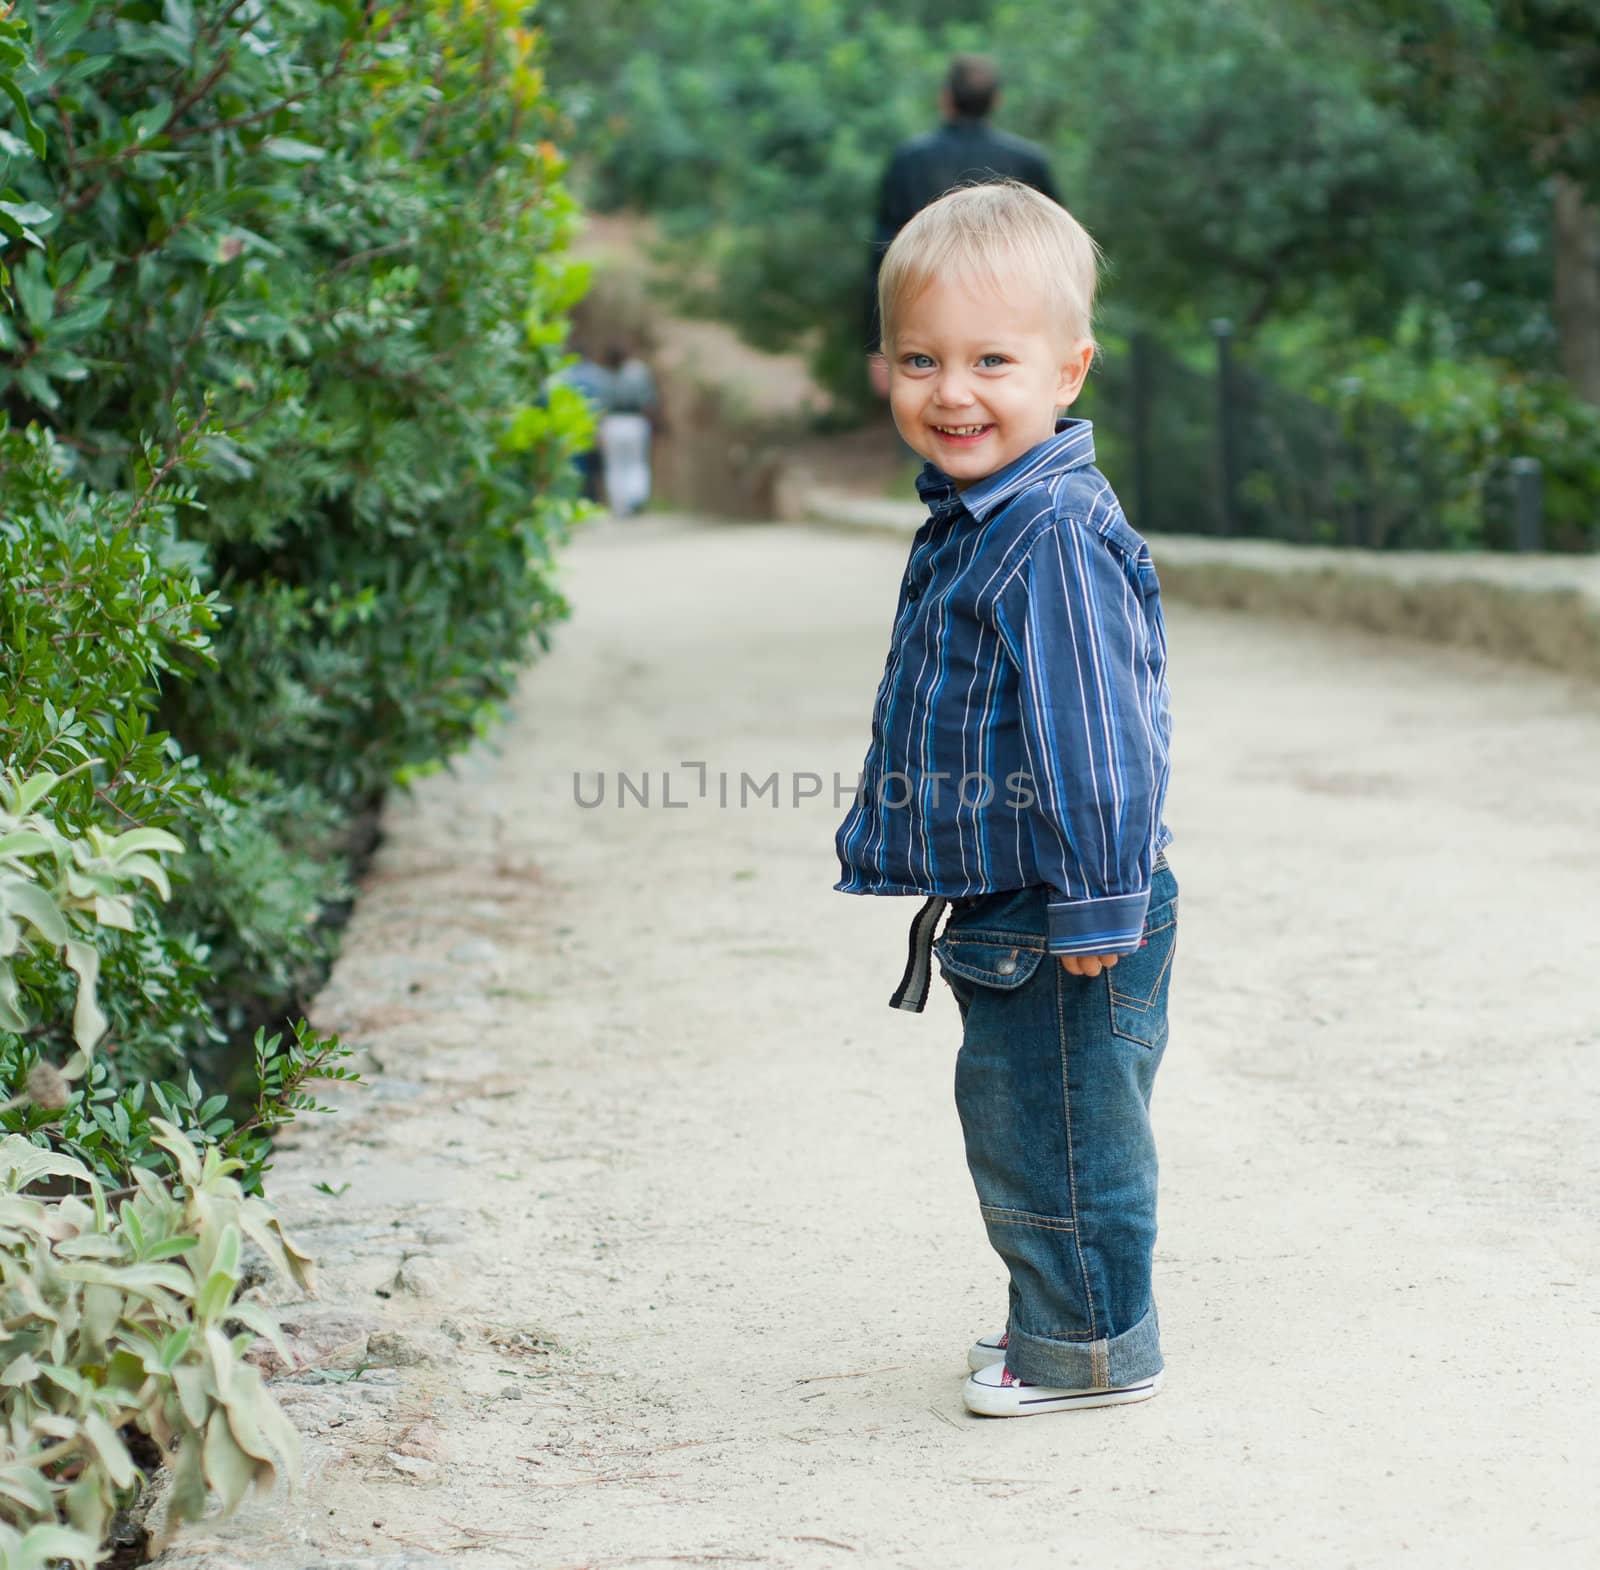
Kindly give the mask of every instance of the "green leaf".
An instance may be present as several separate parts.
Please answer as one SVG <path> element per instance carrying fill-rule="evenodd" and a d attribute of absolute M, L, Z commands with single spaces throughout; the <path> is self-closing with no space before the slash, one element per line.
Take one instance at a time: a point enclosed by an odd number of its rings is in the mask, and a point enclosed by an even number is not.
<path fill-rule="evenodd" d="M 160 1347 L 160 1366 L 167 1371 L 173 1370 L 185 1353 L 193 1337 L 193 1327 L 187 1324 L 167 1336 Z"/>
<path fill-rule="evenodd" d="M 60 408 L 61 400 L 46 376 L 42 374 L 36 364 L 30 363 L 20 367 L 15 373 L 17 382 L 31 399 L 46 409 L 54 411 Z"/>
<path fill-rule="evenodd" d="M 8 1135 L 0 1144 L 0 1180 L 12 1189 L 25 1188 L 45 1177 L 67 1178 L 88 1184 L 95 1182 L 86 1167 L 78 1160 L 54 1151 L 42 1149 L 20 1135 Z"/>
<path fill-rule="evenodd" d="M 186 1521 L 197 1521 L 204 1516 L 207 1505 L 206 1471 L 202 1443 L 197 1441 L 181 1444 L 172 1471 L 172 1480 L 169 1492 L 169 1510 L 173 1525 Z"/>
<path fill-rule="evenodd" d="M 219 1408 L 212 1413 L 206 1427 L 203 1451 L 205 1478 L 220 1496 L 224 1512 L 233 1512 L 256 1477 L 256 1465 L 240 1448 L 234 1440 L 225 1409 Z"/>
<path fill-rule="evenodd" d="M 8 959 L 0 958 L 0 1028 L 17 1033 L 24 1031 L 28 1025 L 28 1018 L 20 1006 L 21 997 L 20 988 Z"/>
<path fill-rule="evenodd" d="M 126 1488 L 133 1483 L 136 1471 L 132 1458 L 117 1433 L 99 1413 L 90 1413 L 82 1422 L 84 1435 L 102 1462 L 117 1488 Z"/>
<path fill-rule="evenodd" d="M 31 1515 L 46 1518 L 54 1513 L 52 1492 L 47 1481 L 33 1468 L 18 1463 L 7 1466 L 0 1464 L 0 1497 L 12 1499 Z"/>
<path fill-rule="evenodd" d="M 261 1305 L 245 1300 L 241 1300 L 232 1304 L 229 1310 L 229 1317 L 246 1325 L 271 1345 L 284 1364 L 293 1367 L 294 1360 L 280 1326 L 274 1316 Z M 250 1445 L 244 1444 L 247 1450 L 251 1449 Z"/>
<path fill-rule="evenodd" d="M 184 842 L 175 835 L 160 829 L 146 827 L 127 831 L 110 840 L 104 853 L 114 862 L 120 862 L 129 856 L 139 852 L 160 851 L 181 854 L 185 849 Z"/>
<path fill-rule="evenodd" d="M 169 1238 L 153 1245 L 145 1256 L 151 1260 L 159 1260 L 177 1256 L 191 1251 L 198 1246 L 199 1240 L 195 1237 L 186 1235 Z"/>
<path fill-rule="evenodd" d="M 116 1287 L 107 1285 L 88 1285 L 83 1295 L 82 1333 L 90 1346 L 97 1350 L 105 1348 L 111 1341 L 124 1307 L 124 1296 Z"/>
<path fill-rule="evenodd" d="M 16 1355 L 0 1374 L 0 1385 L 17 1386 L 29 1384 L 40 1376 L 40 1366 L 30 1353 L 25 1352 Z"/>
<path fill-rule="evenodd" d="M 193 1277 L 186 1271 L 174 1265 L 146 1263 L 113 1267 L 90 1263 L 62 1264 L 60 1271 L 63 1279 L 108 1286 L 145 1297 L 153 1297 L 164 1291 L 187 1298 L 193 1289 Z"/>
<path fill-rule="evenodd" d="M 22 780 L 8 780 L 7 793 L 7 807 L 14 816 L 21 817 L 29 813 L 50 794 L 62 777 L 48 770 L 38 770 Z"/>
<path fill-rule="evenodd" d="M 28 256 L 15 268 L 14 281 L 18 302 L 22 309 L 21 313 L 34 331 L 35 336 L 52 321 L 55 309 L 55 291 L 42 260 L 35 256 Z"/>
<path fill-rule="evenodd" d="M 135 930 L 133 900 L 125 895 L 98 894 L 94 899 L 93 906 L 96 919 L 102 926 L 130 932 Z"/>
<path fill-rule="evenodd" d="M 51 851 L 55 844 L 50 838 L 34 830 L 21 829 L 0 836 L 0 856 L 26 857 Z"/>
<path fill-rule="evenodd" d="M 326 149 L 291 137 L 275 137 L 266 138 L 260 145 L 260 150 L 268 157 L 291 163 L 305 163 L 319 161 L 326 157 Z"/>
<path fill-rule="evenodd" d="M 28 142 L 37 157 L 43 160 L 46 156 L 47 146 L 44 134 L 33 119 L 28 101 L 8 73 L 0 73 L 0 89 L 9 97 L 19 113 Z"/>
<path fill-rule="evenodd" d="M 94 1536 L 60 1525 L 47 1524 L 30 1527 L 19 1546 L 18 1570 L 42 1570 L 56 1561 L 65 1560 L 84 1570 L 88 1570 L 100 1560 L 100 1543 Z"/>
<path fill-rule="evenodd" d="M 55 902 L 37 885 L 18 878 L 0 884 L 0 907 L 26 920 L 53 949 L 67 943 L 70 930 Z"/>
<path fill-rule="evenodd" d="M 90 1053 L 108 1028 L 109 1021 L 95 997 L 100 960 L 98 952 L 93 945 L 76 940 L 65 943 L 66 964 L 79 977 L 73 1017 L 73 1033 L 75 1042 L 85 1054 Z"/>
<path fill-rule="evenodd" d="M 180 1363 L 173 1370 L 173 1377 L 183 1415 L 197 1432 L 203 1427 L 212 1399 L 215 1395 L 215 1386 L 206 1369 L 196 1363 Z"/>

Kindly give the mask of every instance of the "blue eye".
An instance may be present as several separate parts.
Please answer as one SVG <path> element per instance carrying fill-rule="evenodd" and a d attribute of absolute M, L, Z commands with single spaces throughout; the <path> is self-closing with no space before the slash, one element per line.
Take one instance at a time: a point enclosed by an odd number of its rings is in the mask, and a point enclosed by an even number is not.
<path fill-rule="evenodd" d="M 934 363 L 931 357 L 921 353 L 912 353 L 902 357 L 902 364 L 908 369 L 923 369 L 931 367 Z"/>
<path fill-rule="evenodd" d="M 1001 354 L 993 353 L 984 355 L 980 359 L 980 363 L 987 366 L 991 364 L 997 366 L 1009 363 L 1008 358 Z"/>

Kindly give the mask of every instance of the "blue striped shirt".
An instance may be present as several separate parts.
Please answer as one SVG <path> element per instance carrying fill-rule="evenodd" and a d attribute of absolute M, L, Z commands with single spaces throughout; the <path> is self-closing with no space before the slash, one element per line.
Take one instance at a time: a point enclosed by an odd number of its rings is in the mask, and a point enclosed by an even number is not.
<path fill-rule="evenodd" d="M 859 791 L 836 837 L 843 893 L 967 895 L 1049 885 L 1049 948 L 1054 953 L 1119 953 L 1139 947 L 1154 859 L 1171 838 L 1161 816 L 1168 778 L 1170 725 L 1166 644 L 1158 583 L 1148 547 L 1130 526 L 1095 460 L 1090 422 L 1065 419 L 1054 436 L 960 494 L 942 470 L 927 464 L 916 485 L 931 512 L 914 539 L 902 585 Z"/>

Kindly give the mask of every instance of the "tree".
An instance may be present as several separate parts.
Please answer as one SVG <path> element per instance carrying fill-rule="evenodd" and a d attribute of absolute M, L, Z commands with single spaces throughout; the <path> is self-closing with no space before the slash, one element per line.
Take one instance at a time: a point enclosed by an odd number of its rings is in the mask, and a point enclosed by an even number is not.
<path fill-rule="evenodd" d="M 1481 221 L 1476 171 L 1447 136 L 1420 124 L 1377 91 L 1389 64 L 1354 27 L 1327 19 L 1309 0 L 1085 0 L 1065 11 L 1048 0 L 1001 0 L 971 9 L 967 26 L 945 25 L 946 7 L 906 4 L 865 9 L 825 0 L 799 7 L 774 0 L 690 0 L 681 6 L 629 5 L 625 22 L 615 6 L 555 17 L 552 77 L 574 114 L 598 201 L 648 207 L 688 240 L 683 256 L 716 283 L 702 300 L 766 348 L 812 343 L 816 366 L 837 389 L 859 382 L 859 297 L 870 208 L 882 163 L 897 140 L 932 123 L 937 84 L 950 50 L 982 45 L 1000 59 L 1004 82 L 999 122 L 1048 146 L 1065 199 L 1111 256 L 1108 300 L 1175 328 L 1230 315 L 1246 329 L 1310 308 L 1343 318 L 1349 331 L 1387 332 L 1419 295 L 1475 318 L 1530 296 L 1499 235 Z"/>
<path fill-rule="evenodd" d="M 1479 181 L 1494 195 L 1486 214 L 1516 212 L 1534 198 L 1548 223 L 1547 299 L 1562 368 L 1582 398 L 1600 405 L 1600 32 L 1590 0 L 1361 0 L 1352 13 L 1365 21 L 1389 67 L 1382 96 L 1407 114 L 1414 125 L 1448 135 L 1472 161 Z M 1336 14 L 1349 17 L 1352 8 L 1341 3 Z"/>
<path fill-rule="evenodd" d="M 925 28 L 921 14 L 950 8 L 927 3 L 862 7 L 845 0 L 743 0 L 632 0 L 592 6 L 570 2 L 551 11 L 551 80 L 574 119 L 593 201 L 600 207 L 631 205 L 657 213 L 679 265 L 687 305 L 731 322 L 750 342 L 772 351 L 806 347 L 815 371 L 846 406 L 863 398 L 866 323 L 861 308 L 877 182 L 888 153 L 902 138 L 930 124 L 948 47 L 976 42 L 973 33 Z"/>

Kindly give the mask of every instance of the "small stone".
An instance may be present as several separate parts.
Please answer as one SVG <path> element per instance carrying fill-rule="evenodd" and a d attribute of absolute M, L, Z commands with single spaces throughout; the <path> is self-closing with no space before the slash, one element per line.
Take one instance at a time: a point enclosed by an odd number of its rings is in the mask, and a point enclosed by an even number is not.
<path fill-rule="evenodd" d="M 387 1459 L 397 1470 L 420 1481 L 431 1481 L 437 1476 L 438 1466 L 436 1462 L 424 1458 L 402 1455 L 391 1451 Z"/>
<path fill-rule="evenodd" d="M 274 1310 L 303 1303 L 306 1289 L 289 1277 L 274 1272 L 255 1285 L 245 1287 L 239 1294 L 241 1299 Z"/>
<path fill-rule="evenodd" d="M 281 1383 L 274 1387 L 274 1396 L 296 1428 L 303 1433 L 314 1433 L 345 1422 L 346 1400 L 329 1387 L 314 1387 Z"/>
<path fill-rule="evenodd" d="M 447 1282 L 446 1273 L 438 1262 L 426 1256 L 412 1256 L 403 1260 L 394 1280 L 394 1288 L 415 1296 L 428 1297 L 435 1296 L 442 1292 Z"/>
<path fill-rule="evenodd" d="M 280 1312 L 279 1319 L 292 1360 L 287 1365 L 267 1341 L 257 1341 L 246 1358 L 270 1377 L 296 1369 L 356 1366 L 367 1356 L 368 1334 L 382 1323 L 374 1316 L 344 1309 L 300 1309 Z"/>
<path fill-rule="evenodd" d="M 458 944 L 449 951 L 448 958 L 453 962 L 459 964 L 493 964 L 501 958 L 502 951 L 498 945 L 487 939 L 471 939 Z"/>
<path fill-rule="evenodd" d="M 360 1380 L 341 1386 L 341 1391 L 352 1406 L 363 1404 L 388 1409 L 396 1397 L 395 1385 L 400 1377 L 394 1369 L 368 1369 Z"/>
<path fill-rule="evenodd" d="M 525 1400 L 525 1392 L 520 1386 L 512 1385 L 502 1386 L 498 1394 L 499 1399 L 506 1400 Z"/>
<path fill-rule="evenodd" d="M 367 1354 L 375 1363 L 396 1367 L 404 1367 L 453 1361 L 458 1351 L 448 1337 L 436 1332 L 386 1330 L 373 1333 L 367 1340 Z"/>
<path fill-rule="evenodd" d="M 441 1436 L 439 1430 L 431 1425 L 424 1423 L 411 1428 L 403 1439 L 395 1445 L 393 1454 L 431 1461 L 439 1461 L 438 1444 Z"/>

